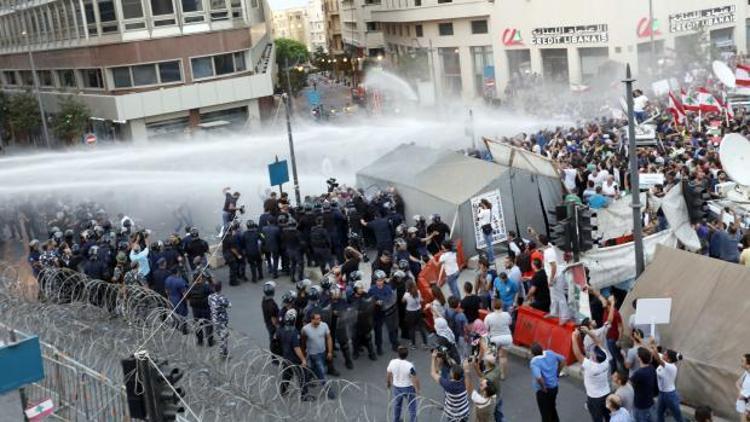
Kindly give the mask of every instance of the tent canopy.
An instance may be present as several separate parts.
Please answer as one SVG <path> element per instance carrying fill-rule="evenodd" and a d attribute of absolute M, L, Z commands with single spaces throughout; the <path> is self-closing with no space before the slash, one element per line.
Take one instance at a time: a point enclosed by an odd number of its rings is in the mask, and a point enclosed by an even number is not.
<path fill-rule="evenodd" d="M 750 287 L 750 272 L 746 267 L 659 245 L 653 261 L 638 279 L 621 310 L 625 321 L 634 312 L 631 303 L 634 298 L 672 298 L 671 324 L 658 326 L 662 345 L 683 354 L 683 360 L 679 365 L 677 387 L 683 400 L 692 405 L 709 405 L 721 416 L 735 418 L 734 405 L 737 394 L 734 385 L 740 374 L 740 358 L 750 351 L 748 347 L 750 336 L 750 303 L 747 299 L 747 293 Z"/>

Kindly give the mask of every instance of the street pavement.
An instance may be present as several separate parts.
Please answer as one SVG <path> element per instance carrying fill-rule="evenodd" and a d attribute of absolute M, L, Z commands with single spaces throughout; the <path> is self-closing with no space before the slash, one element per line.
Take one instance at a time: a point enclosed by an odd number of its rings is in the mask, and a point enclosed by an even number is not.
<path fill-rule="evenodd" d="M 238 286 L 230 286 L 225 282 L 225 293 L 233 304 L 230 313 L 230 327 L 247 335 L 261 346 L 268 347 L 266 330 L 263 323 L 261 307 L 262 294 L 262 281 L 256 284 L 245 282 Z M 532 382 L 527 359 L 510 355 L 508 373 L 502 387 L 503 408 L 507 421 L 531 421 L 539 419 Z M 373 383 L 381 388 L 385 388 L 385 370 L 390 359 L 396 358 L 395 353 L 391 352 L 387 337 L 384 332 L 384 355 L 378 357 L 378 361 L 371 361 L 364 355 L 354 362 L 354 370 L 347 370 L 343 364 L 343 358 L 339 356 L 336 360 L 336 367 L 346 379 L 359 382 Z M 582 421 L 590 418 L 584 407 L 586 397 L 581 381 L 564 376 L 561 380 L 557 404 L 561 421 Z M 423 396 L 441 403 L 443 399 L 442 389 L 429 377 L 430 363 L 430 351 L 421 349 L 421 340 L 417 339 L 420 349 L 411 351 L 408 359 L 413 362 L 421 381 Z M 284 292 L 295 288 L 288 277 L 279 277 L 276 281 L 276 297 L 277 303 Z M 320 270 L 307 268 L 304 274 L 314 281 L 320 278 Z M 474 278 L 474 270 L 463 270 L 460 282 Z M 362 263 L 361 268 L 365 274 L 365 280 L 369 280 L 369 264 Z M 221 280 L 227 280 L 226 269 L 219 269 L 217 274 Z"/>

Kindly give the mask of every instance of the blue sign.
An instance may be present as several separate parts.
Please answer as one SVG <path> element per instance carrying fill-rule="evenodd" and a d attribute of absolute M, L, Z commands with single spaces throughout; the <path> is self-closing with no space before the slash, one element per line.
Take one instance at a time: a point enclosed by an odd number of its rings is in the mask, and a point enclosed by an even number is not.
<path fill-rule="evenodd" d="M 37 336 L 32 336 L 16 342 L 0 347 L 0 365 L 3 369 L 0 373 L 0 394 L 20 388 L 27 384 L 35 382 L 44 378 L 44 372 L 41 352 L 39 340 Z"/>
<path fill-rule="evenodd" d="M 289 175 L 288 168 L 286 159 L 281 161 L 277 161 L 268 165 L 270 181 L 270 186 L 276 186 L 281 185 L 289 181 Z"/>
<path fill-rule="evenodd" d="M 311 106 L 315 106 L 320 105 L 321 101 L 321 97 L 319 92 L 315 90 L 308 90 L 306 93 L 307 100 L 309 105 Z"/>

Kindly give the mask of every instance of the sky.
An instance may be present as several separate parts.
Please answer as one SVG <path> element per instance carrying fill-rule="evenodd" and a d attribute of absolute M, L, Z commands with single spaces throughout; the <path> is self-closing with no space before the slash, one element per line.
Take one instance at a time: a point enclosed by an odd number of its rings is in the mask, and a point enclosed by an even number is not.
<path fill-rule="evenodd" d="M 270 6 L 272 10 L 280 10 L 293 7 L 298 7 L 307 5 L 307 0 L 268 0 Z"/>

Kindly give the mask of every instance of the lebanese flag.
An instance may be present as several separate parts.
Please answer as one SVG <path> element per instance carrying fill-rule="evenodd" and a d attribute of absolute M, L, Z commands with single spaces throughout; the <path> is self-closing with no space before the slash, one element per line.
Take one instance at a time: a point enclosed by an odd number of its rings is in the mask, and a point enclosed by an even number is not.
<path fill-rule="evenodd" d="M 690 95 L 683 89 L 681 89 L 681 99 L 684 110 L 689 111 L 700 111 L 700 106 L 697 100 L 694 95 Z"/>
<path fill-rule="evenodd" d="M 700 111 L 705 112 L 720 112 L 719 102 L 717 100 L 706 88 L 702 87 L 697 89 L 697 97 Z"/>
<path fill-rule="evenodd" d="M 680 101 L 679 101 L 670 90 L 669 95 L 669 105 L 667 110 L 672 114 L 674 121 L 675 125 L 679 125 L 679 124 L 684 122 L 686 117 L 684 108 Z"/>
<path fill-rule="evenodd" d="M 750 65 L 738 64 L 737 65 L 735 74 L 736 78 L 736 85 L 744 87 L 750 87 Z"/>
<path fill-rule="evenodd" d="M 726 112 L 729 119 L 734 119 L 734 115 L 733 110 L 730 102 L 726 100 L 726 103 L 722 102 L 721 99 L 717 98 L 717 101 L 722 110 Z"/>
<path fill-rule="evenodd" d="M 33 422 L 40 421 L 45 417 L 53 413 L 54 409 L 54 405 L 51 399 L 47 399 L 25 410 L 25 414 L 28 419 Z"/>

